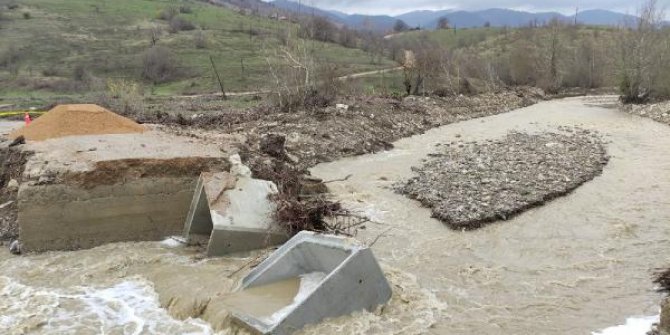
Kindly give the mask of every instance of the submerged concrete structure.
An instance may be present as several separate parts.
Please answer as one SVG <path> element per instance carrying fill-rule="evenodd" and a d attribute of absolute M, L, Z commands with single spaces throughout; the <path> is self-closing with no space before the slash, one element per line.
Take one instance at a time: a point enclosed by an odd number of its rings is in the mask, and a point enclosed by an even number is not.
<path fill-rule="evenodd" d="M 257 317 L 246 313 L 233 311 L 233 315 L 237 324 L 261 334 L 274 334 L 279 335 L 290 334 L 309 324 L 317 323 L 326 318 L 342 316 L 361 310 L 373 311 L 377 306 L 385 304 L 391 297 L 392 291 L 371 250 L 354 239 L 306 232 L 301 232 L 286 243 L 253 270 L 244 278 L 241 286 L 241 290 L 267 285 L 291 278 L 317 273 L 322 273 L 317 282 L 310 284 L 306 291 L 298 292 L 293 304 L 267 317 Z"/>
<path fill-rule="evenodd" d="M 200 143 L 194 145 L 193 139 L 171 135 L 150 128 L 146 132 L 133 134 L 71 136 L 27 143 L 21 150 L 33 153 L 26 162 L 18 194 L 18 210 L 19 238 L 23 251 L 69 250 L 93 247 L 107 243 L 125 241 L 158 240 L 180 232 L 187 214 L 194 189 L 200 173 L 207 171 L 228 171 L 231 165 L 219 146 Z"/>
<path fill-rule="evenodd" d="M 280 244 L 288 240 L 289 234 L 273 222 L 272 215 L 276 205 L 268 198 L 278 192 L 275 184 L 268 181 L 253 179 L 248 168 L 241 164 L 239 155 L 235 155 L 230 158 L 231 166 L 231 173 L 203 173 L 199 178 L 184 226 L 184 238 L 191 244 L 195 244 L 205 242 L 207 246 L 207 255 L 211 257 L 259 249 Z"/>

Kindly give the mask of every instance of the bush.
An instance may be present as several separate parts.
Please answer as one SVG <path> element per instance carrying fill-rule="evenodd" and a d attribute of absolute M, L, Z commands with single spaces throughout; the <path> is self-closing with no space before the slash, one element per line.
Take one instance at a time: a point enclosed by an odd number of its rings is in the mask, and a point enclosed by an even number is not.
<path fill-rule="evenodd" d="M 160 46 L 153 46 L 144 53 L 143 60 L 142 78 L 152 81 L 154 83 L 164 83 L 178 77 L 179 69 L 174 56 L 170 49 Z"/>
<path fill-rule="evenodd" d="M 195 47 L 198 49 L 206 49 L 207 47 L 207 39 L 205 34 L 201 31 L 200 31 L 195 35 L 194 39 Z"/>
<path fill-rule="evenodd" d="M 77 64 L 79 65 L 76 65 L 74 69 L 73 68 L 72 76 L 75 81 L 81 82 L 85 81 L 87 74 L 87 72 L 85 66 L 81 64 Z"/>
<path fill-rule="evenodd" d="M 193 12 L 191 7 L 186 5 L 183 5 L 179 7 L 179 12 L 183 14 L 189 14 Z"/>
<path fill-rule="evenodd" d="M 56 69 L 54 68 L 48 68 L 43 70 L 42 71 L 42 75 L 46 77 L 53 77 L 58 75 L 58 73 Z"/>
<path fill-rule="evenodd" d="M 21 53 L 15 46 L 11 46 L 0 54 L 0 68 L 4 68 L 14 75 L 18 74 L 21 57 Z"/>
<path fill-rule="evenodd" d="M 157 15 L 158 19 L 162 20 L 169 21 L 179 14 L 179 10 L 176 8 L 172 7 L 168 7 L 164 9 Z"/>
<path fill-rule="evenodd" d="M 29 13 L 31 12 L 24 12 L 23 14 L 23 18 L 27 20 L 32 18 L 31 14 Z"/>
<path fill-rule="evenodd" d="M 110 109 L 128 116 L 138 115 L 144 111 L 143 87 L 138 83 L 132 81 L 121 79 L 116 80 L 108 80 L 105 93 L 97 100 L 99 104 Z"/>
<path fill-rule="evenodd" d="M 170 20 L 169 25 L 169 31 L 172 33 L 176 33 L 180 31 L 188 31 L 196 29 L 196 26 L 191 22 L 182 17 L 176 16 Z"/>

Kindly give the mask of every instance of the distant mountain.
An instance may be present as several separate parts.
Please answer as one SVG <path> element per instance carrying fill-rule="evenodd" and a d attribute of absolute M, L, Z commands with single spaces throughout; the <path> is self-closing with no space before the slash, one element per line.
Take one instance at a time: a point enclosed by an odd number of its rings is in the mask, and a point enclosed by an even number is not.
<path fill-rule="evenodd" d="M 423 10 L 419 11 L 415 11 L 400 15 L 395 17 L 402 20 L 407 24 L 412 27 L 422 27 L 428 22 L 437 22 L 438 19 L 449 14 L 453 12 L 452 10 L 435 11 L 427 10 Z"/>
<path fill-rule="evenodd" d="M 415 11 L 397 16 L 404 19 L 409 24 L 413 26 L 420 26 L 429 29 L 433 29 L 437 27 L 437 23 L 440 18 L 445 17 L 449 20 L 451 26 L 463 28 L 481 27 L 487 23 L 495 27 L 501 27 L 505 26 L 516 27 L 527 25 L 532 22 L 545 23 L 555 18 L 567 22 L 574 22 L 574 15 L 568 16 L 555 12 L 543 12 L 535 13 L 505 9 L 494 8 L 480 11 Z M 619 13 L 606 10 L 586 10 L 577 14 L 577 22 L 589 25 L 617 25 L 636 18 L 633 16 Z"/>
<path fill-rule="evenodd" d="M 613 12 L 605 10 L 596 9 L 594 10 L 588 10 L 581 12 L 577 13 L 577 21 L 581 23 L 595 25 L 618 25 L 618 24 L 634 22 L 636 20 L 636 16 Z M 574 16 L 570 17 L 574 20 Z"/>
<path fill-rule="evenodd" d="M 496 8 L 477 11 L 466 11 L 442 10 L 436 11 L 426 10 L 414 11 L 393 17 L 385 15 L 372 15 L 346 14 L 341 12 L 324 10 L 289 0 L 276 0 L 269 3 L 276 7 L 284 10 L 325 17 L 336 23 L 345 25 L 351 28 L 385 32 L 392 30 L 397 20 L 402 20 L 411 27 L 419 27 L 425 29 L 435 29 L 440 18 L 444 17 L 448 19 L 450 26 L 460 28 L 468 28 L 481 27 L 487 24 L 494 27 L 518 27 L 527 25 L 533 22 L 540 24 L 546 23 L 555 18 L 567 22 L 575 22 L 575 15 L 568 16 L 555 12 L 542 12 L 536 13 Z M 635 16 L 600 9 L 582 11 L 577 14 L 577 21 L 582 24 L 593 25 L 604 25 L 613 26 L 634 20 Z"/>
<path fill-rule="evenodd" d="M 394 26 L 398 19 L 390 16 L 378 15 L 374 16 L 354 14 L 353 15 L 349 15 L 344 19 L 347 25 L 352 28 L 365 30 L 378 31 L 383 32 L 392 30 Z"/>
<path fill-rule="evenodd" d="M 312 15 L 317 16 L 324 17 L 338 24 L 348 25 L 347 21 L 346 23 L 347 14 L 341 13 L 334 11 L 333 12 L 324 10 L 314 7 L 305 5 L 299 2 L 292 1 L 286 0 L 275 0 L 270 3 L 277 8 L 304 15 Z"/>
<path fill-rule="evenodd" d="M 383 32 L 391 30 L 398 19 L 390 16 L 382 15 L 375 16 L 354 14 L 351 15 L 336 11 L 328 11 L 293 1 L 285 0 L 275 0 L 270 3 L 278 8 L 295 12 L 299 12 L 306 15 L 314 15 L 327 18 L 336 23 L 342 24 L 354 29 L 369 30 Z"/>

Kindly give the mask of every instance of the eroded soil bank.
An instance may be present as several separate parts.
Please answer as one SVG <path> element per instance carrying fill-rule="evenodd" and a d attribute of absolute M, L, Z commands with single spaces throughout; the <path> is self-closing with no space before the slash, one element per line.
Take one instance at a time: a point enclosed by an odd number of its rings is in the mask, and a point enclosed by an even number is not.
<path fill-rule="evenodd" d="M 599 135 L 580 128 L 562 127 L 553 131 L 537 134 L 511 132 L 501 139 L 493 141 L 437 143 L 438 148 L 423 165 L 413 168 L 417 175 L 394 185 L 396 191 L 419 201 L 425 206 L 431 208 L 434 217 L 441 220 L 454 229 L 475 229 L 497 220 L 506 220 L 516 214 L 566 194 L 600 174 L 608 158 Z"/>

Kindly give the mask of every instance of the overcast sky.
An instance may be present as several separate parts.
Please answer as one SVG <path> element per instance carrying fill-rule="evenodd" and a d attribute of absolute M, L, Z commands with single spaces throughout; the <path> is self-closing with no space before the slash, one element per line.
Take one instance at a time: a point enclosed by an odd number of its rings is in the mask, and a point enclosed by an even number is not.
<path fill-rule="evenodd" d="M 583 9 L 606 9 L 634 15 L 643 0 L 302 0 L 302 4 L 311 5 L 319 8 L 336 10 L 348 13 L 371 14 L 385 14 L 396 15 L 415 10 L 428 9 L 432 10 L 451 9 L 473 10 L 493 8 L 507 8 L 534 12 L 545 11 L 556 11 L 567 14 L 574 13 L 576 7 Z M 666 9 L 666 17 L 670 8 L 670 0 L 658 0 L 659 4 Z"/>

